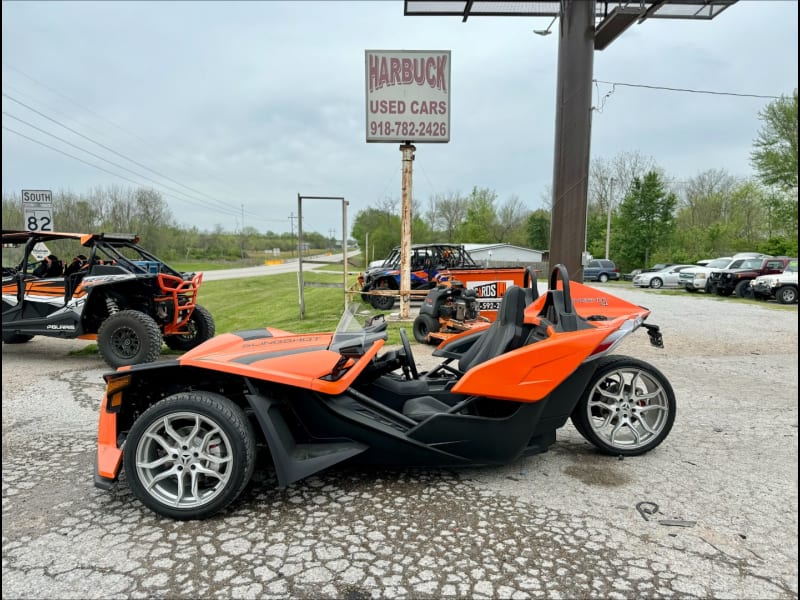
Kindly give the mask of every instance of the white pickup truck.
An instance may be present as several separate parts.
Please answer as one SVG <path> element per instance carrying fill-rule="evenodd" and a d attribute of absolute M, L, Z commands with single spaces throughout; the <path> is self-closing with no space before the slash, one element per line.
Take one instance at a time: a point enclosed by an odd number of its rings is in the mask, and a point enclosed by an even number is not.
<path fill-rule="evenodd" d="M 709 276 L 714 271 L 730 268 L 737 268 L 745 258 L 721 257 L 708 262 L 705 266 L 698 266 L 682 270 L 679 275 L 679 286 L 683 287 L 689 292 L 704 291 L 707 293 L 713 292 L 713 287 Z"/>
<path fill-rule="evenodd" d="M 711 272 L 720 271 L 726 269 L 734 269 L 739 268 L 744 260 L 750 258 L 765 258 L 769 255 L 753 252 L 740 252 L 731 257 L 720 257 L 713 260 L 709 261 L 704 265 L 682 270 L 679 276 L 679 287 L 683 287 L 689 292 L 703 291 L 707 293 L 711 293 L 715 291 L 713 282 L 711 276 Z"/>

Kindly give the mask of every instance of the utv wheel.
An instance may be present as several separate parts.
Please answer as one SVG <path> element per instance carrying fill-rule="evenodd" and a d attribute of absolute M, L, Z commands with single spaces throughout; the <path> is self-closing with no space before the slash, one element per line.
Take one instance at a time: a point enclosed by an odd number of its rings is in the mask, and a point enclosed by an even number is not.
<path fill-rule="evenodd" d="M 187 351 L 196 347 L 214 336 L 215 330 L 215 324 L 212 316 L 209 311 L 200 305 L 196 305 L 187 323 L 190 333 L 183 335 L 172 335 L 164 337 L 164 341 L 170 349 L 181 351 Z"/>
<path fill-rule="evenodd" d="M 742 281 L 737 284 L 735 289 L 735 293 L 738 298 L 749 299 L 753 299 L 753 292 L 750 286 L 750 280 L 746 281 Z"/>
<path fill-rule="evenodd" d="M 659 278 L 653 278 L 650 282 L 649 286 L 654 289 L 658 289 L 662 287 L 663 285 L 663 281 Z"/>
<path fill-rule="evenodd" d="M 160 354 L 162 343 L 161 331 L 155 321 L 148 315 L 139 311 L 131 310 L 124 310 L 111 315 L 103 322 L 98 331 L 97 341 L 100 354 L 111 367 L 116 368 L 123 366 L 152 362 L 156 360 Z"/>
<path fill-rule="evenodd" d="M 798 293 L 796 288 L 788 286 L 777 289 L 776 295 L 776 299 L 779 304 L 792 304 L 798 302 Z"/>
<path fill-rule="evenodd" d="M 599 282 L 604 283 L 606 283 L 607 282 L 609 278 L 607 274 L 603 273 L 601 273 L 598 278 Z"/>
<path fill-rule="evenodd" d="M 609 356 L 598 359 L 597 369 L 573 411 L 571 418 L 577 429 L 586 439 L 604 453 L 614 455 L 635 456 L 643 454 L 656 447 L 667 437 L 674 423 L 676 407 L 674 392 L 670 384 L 661 372 L 644 361 L 624 356 Z"/>
<path fill-rule="evenodd" d="M 391 310 L 394 305 L 395 299 L 393 296 L 385 295 L 373 295 L 370 299 L 371 304 L 375 309 L 385 311 Z"/>
<path fill-rule="evenodd" d="M 419 314 L 416 318 L 413 324 L 413 333 L 417 342 L 425 344 L 429 343 L 428 336 L 431 333 L 435 333 L 439 331 L 440 327 L 439 321 L 430 315 L 426 314 Z"/>
<path fill-rule="evenodd" d="M 3 342 L 7 344 L 19 344 L 27 342 L 31 340 L 35 336 L 29 335 L 3 332 Z"/>
<path fill-rule="evenodd" d="M 369 285 L 365 285 L 362 289 L 361 298 L 364 303 L 370 303 L 371 301 L 371 297 L 368 293 L 372 290 L 371 289 Z"/>
<path fill-rule="evenodd" d="M 253 429 L 242 409 L 229 399 L 211 392 L 198 391 L 175 394 L 153 405 L 139 417 L 133 425 L 125 442 L 123 459 L 126 477 L 133 493 L 146 506 L 160 515 L 179 520 L 202 519 L 217 513 L 236 499 L 250 480 L 254 468 L 256 449 Z"/>

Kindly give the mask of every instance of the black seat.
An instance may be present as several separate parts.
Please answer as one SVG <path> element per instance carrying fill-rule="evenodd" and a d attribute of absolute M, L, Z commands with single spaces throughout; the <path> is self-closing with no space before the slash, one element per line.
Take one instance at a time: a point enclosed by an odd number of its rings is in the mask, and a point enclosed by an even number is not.
<path fill-rule="evenodd" d="M 524 323 L 524 313 L 526 305 L 526 295 L 523 289 L 517 286 L 513 286 L 508 289 L 503 297 L 495 322 L 491 324 L 487 331 L 466 351 L 459 361 L 459 370 L 465 372 L 474 366 L 521 346 L 524 342 L 527 333 Z"/>

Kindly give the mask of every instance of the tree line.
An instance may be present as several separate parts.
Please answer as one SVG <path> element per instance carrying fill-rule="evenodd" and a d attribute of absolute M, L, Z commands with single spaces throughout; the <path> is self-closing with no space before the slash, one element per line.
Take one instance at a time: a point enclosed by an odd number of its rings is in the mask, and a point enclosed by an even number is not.
<path fill-rule="evenodd" d="M 635 151 L 593 160 L 589 170 L 586 250 L 596 257 L 603 257 L 608 244 L 609 256 L 623 271 L 657 262 L 690 262 L 740 251 L 751 251 L 798 256 L 797 133 L 798 98 L 796 89 L 792 96 L 775 100 L 759 113 L 762 125 L 749 156 L 757 176 L 742 180 L 722 169 L 705 170 L 686 181 L 674 181 L 654 160 Z M 218 225 L 211 232 L 177 224 L 161 194 L 151 189 L 110 186 L 83 193 L 57 192 L 53 194 L 53 217 L 59 231 L 92 232 L 130 232 L 139 234 L 148 249 L 167 260 L 234 260 L 278 248 L 283 256 L 296 253 L 297 241 L 295 234 L 258 231 L 250 226 L 232 234 Z M 468 193 L 452 192 L 412 201 L 412 239 L 414 243 L 507 243 L 539 250 L 549 249 L 551 221 L 551 194 L 546 189 L 538 209 L 527 208 L 534 202 L 512 196 L 502 202 L 494 190 L 475 186 Z M 401 222 L 399 198 L 384 198 L 374 207 L 358 211 L 351 228 L 351 238 L 366 248 L 368 260 L 382 258 L 400 243 Z M 20 198 L 4 193 L 2 200 L 3 228 L 18 228 L 23 222 Z M 304 232 L 304 243 L 314 249 L 334 248 L 338 243 L 316 232 Z"/>
<path fill-rule="evenodd" d="M 70 191 L 53 191 L 53 219 L 56 231 L 86 233 L 112 232 L 117 233 L 134 233 L 140 236 L 144 248 L 166 260 L 222 260 L 235 261 L 254 255 L 263 256 L 278 247 L 282 256 L 297 254 L 297 236 L 290 233 L 261 232 L 252 227 L 244 227 L 241 231 L 231 233 L 218 224 L 210 231 L 202 231 L 195 227 L 184 227 L 177 223 L 160 193 L 151 189 L 111 186 L 95 188 L 81 195 Z M 18 195 L 4 193 L 2 199 L 2 220 L 4 229 L 23 229 L 22 201 Z M 319 233 L 303 231 L 303 239 L 305 247 L 317 250 L 330 248 L 342 242 L 335 242 Z"/>

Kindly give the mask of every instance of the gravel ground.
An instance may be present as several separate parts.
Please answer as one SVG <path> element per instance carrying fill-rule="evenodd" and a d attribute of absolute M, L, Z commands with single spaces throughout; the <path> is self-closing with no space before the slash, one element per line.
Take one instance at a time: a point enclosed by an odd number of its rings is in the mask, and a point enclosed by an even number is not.
<path fill-rule="evenodd" d="M 270 472 L 262 472 L 231 510 L 207 521 L 179 523 L 154 516 L 134 500 L 124 479 L 108 493 L 92 487 L 97 407 L 103 392 L 101 376 L 107 369 L 99 357 L 68 354 L 87 343 L 39 338 L 19 346 L 3 346 L 3 427 L 2 538 L 3 598 L 457 598 L 798 598 L 798 537 L 798 338 L 797 307 L 749 304 L 730 299 L 647 291 L 608 285 L 615 294 L 652 309 L 649 321 L 662 326 L 665 349 L 651 348 L 643 331 L 630 336 L 617 350 L 651 362 L 671 380 L 678 402 L 676 423 L 666 442 L 645 456 L 622 460 L 598 455 L 568 423 L 549 452 L 500 467 L 453 470 L 403 470 L 335 468 L 279 491 Z M 430 346 L 413 346 L 421 370 L 434 364 Z M 636 508 L 642 501 L 657 504 L 658 512 L 646 519 Z M 664 518 L 687 521 L 687 527 L 663 526 Z"/>

